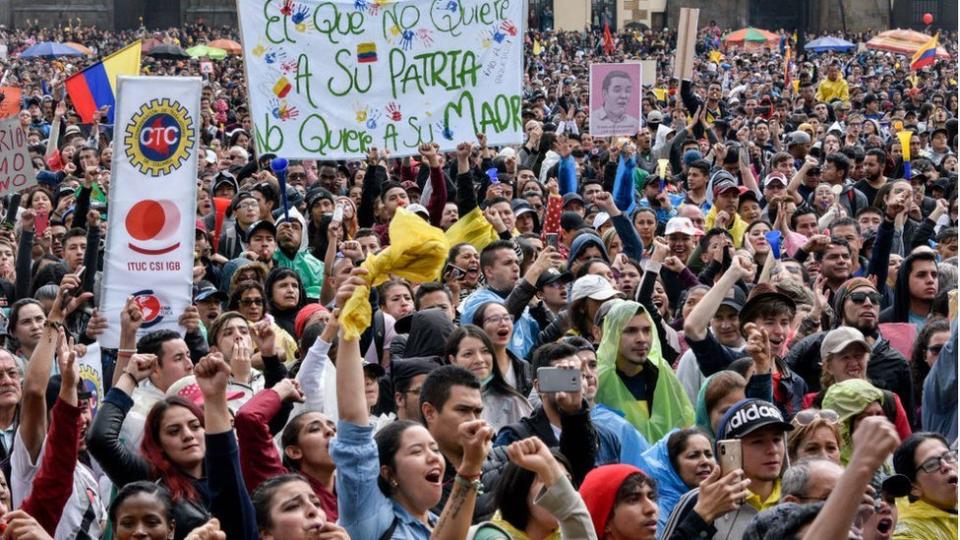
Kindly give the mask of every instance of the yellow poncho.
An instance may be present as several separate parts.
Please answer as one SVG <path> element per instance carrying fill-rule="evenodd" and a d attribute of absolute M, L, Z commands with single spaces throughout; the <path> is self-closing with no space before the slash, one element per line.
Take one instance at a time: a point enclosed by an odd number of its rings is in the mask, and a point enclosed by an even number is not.
<path fill-rule="evenodd" d="M 652 443 L 659 440 L 673 429 L 690 427 L 694 422 L 694 410 L 685 391 L 668 363 L 663 359 L 659 340 L 653 320 L 641 304 L 635 302 L 615 300 L 616 304 L 609 312 L 604 321 L 603 337 L 597 352 L 599 364 L 597 402 L 623 412 L 626 419 Z M 623 329 L 634 316 L 643 314 L 650 321 L 652 334 L 648 362 L 657 368 L 658 375 L 652 401 L 652 410 L 649 414 L 637 401 L 615 371 Z"/>

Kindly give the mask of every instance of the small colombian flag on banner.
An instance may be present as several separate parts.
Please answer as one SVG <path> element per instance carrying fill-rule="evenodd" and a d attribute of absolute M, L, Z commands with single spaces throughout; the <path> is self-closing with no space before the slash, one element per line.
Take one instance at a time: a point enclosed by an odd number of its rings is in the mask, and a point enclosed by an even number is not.
<path fill-rule="evenodd" d="M 117 76 L 122 75 L 140 75 L 141 43 L 139 40 L 106 57 L 101 61 L 66 79 L 65 86 L 75 108 L 84 123 L 92 123 L 97 110 L 104 106 L 109 106 L 107 121 L 112 124 L 115 104 Z"/>
<path fill-rule="evenodd" d="M 938 33 L 925 43 L 925 44 L 921 46 L 913 56 L 911 60 L 910 69 L 912 71 L 917 71 L 925 67 L 934 63 L 936 59 L 939 33 Z"/>
<path fill-rule="evenodd" d="M 372 42 L 365 43 L 361 43 L 357 45 L 357 57 L 358 63 L 372 63 L 377 61 L 377 57 L 376 44 Z"/>

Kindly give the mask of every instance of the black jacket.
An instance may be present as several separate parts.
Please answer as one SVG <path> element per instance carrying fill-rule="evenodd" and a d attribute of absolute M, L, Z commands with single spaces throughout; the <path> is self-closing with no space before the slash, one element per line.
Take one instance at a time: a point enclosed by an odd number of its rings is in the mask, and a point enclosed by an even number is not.
<path fill-rule="evenodd" d="M 180 499 L 174 503 L 173 514 L 176 524 L 174 539 L 182 540 L 195 528 L 202 526 L 212 517 L 217 517 L 228 538 L 251 539 L 258 538 L 254 510 L 240 472 L 238 447 L 233 431 L 220 434 L 206 434 L 206 453 L 204 463 L 208 477 L 193 480 L 193 486 L 200 497 L 198 501 Z M 95 417 L 87 438 L 88 449 L 118 489 L 134 481 L 156 481 L 163 483 L 164 479 L 155 477 L 148 462 L 140 455 L 129 450 L 120 439 L 120 432 L 124 419 L 135 402 L 122 391 L 115 388 L 108 392 Z"/>
<path fill-rule="evenodd" d="M 912 378 L 910 369 L 905 358 L 882 337 L 878 337 L 867 364 L 867 376 L 870 382 L 878 388 L 890 391 L 898 395 L 911 425 L 915 423 L 915 413 Z M 818 332 L 792 344 L 786 359 L 788 366 L 806 381 L 808 388 L 812 393 L 821 391 L 820 379 L 822 368 L 822 361 L 820 353 L 820 347 L 826 332 Z"/>
<path fill-rule="evenodd" d="M 557 448 L 569 460 L 572 467 L 573 483 L 577 486 L 594 466 L 599 446 L 599 439 L 590 417 L 590 406 L 584 401 L 579 412 L 570 415 L 560 410 L 561 426 L 561 435 L 558 441 L 542 405 L 538 406 L 531 416 L 522 418 L 519 422 L 503 427 L 499 432 L 495 440 L 495 446 L 506 446 L 513 442 L 532 436 L 538 436 L 548 447 Z"/>

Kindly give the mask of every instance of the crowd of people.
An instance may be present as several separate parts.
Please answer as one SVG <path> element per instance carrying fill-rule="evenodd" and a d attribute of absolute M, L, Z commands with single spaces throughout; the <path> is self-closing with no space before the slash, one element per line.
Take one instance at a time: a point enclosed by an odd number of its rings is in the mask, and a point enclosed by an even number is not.
<path fill-rule="evenodd" d="M 720 29 L 703 28 L 692 80 L 672 80 L 673 32 L 618 33 L 613 54 L 606 54 L 601 33 L 529 32 L 524 57 L 522 144 L 493 148 L 481 132 L 448 152 L 428 143 L 410 158 L 373 148 L 362 160 L 289 162 L 285 192 L 254 144 L 241 59 L 230 55 L 205 74 L 200 113 L 193 302 L 178 318 L 183 331 L 143 330 L 144 313 L 132 297 L 121 312 L 119 349 L 102 348 L 103 399 L 81 381 L 77 361 L 107 328 L 99 306 L 111 173 L 113 125 L 81 122 L 63 90 L 64 79 L 92 61 L 20 59 L 16 53 L 38 40 L 77 41 L 104 55 L 142 37 L 188 46 L 237 33 L 200 24 L 162 32 L 113 32 L 77 27 L 5 29 L 4 85 L 22 89 L 20 120 L 28 137 L 39 184 L 22 194 L 14 222 L 0 233 L 0 305 L 7 324 L 0 356 L 0 537 L 17 539 L 562 539 L 957 539 L 957 35 L 941 34 L 950 58 L 914 74 L 906 57 L 878 51 L 798 56 L 785 68 L 782 50 L 712 52 Z M 656 58 L 657 83 L 642 92 L 642 127 L 629 137 L 593 137 L 589 131 L 589 63 Z M 441 270 L 416 282 L 395 275 L 369 292 L 370 317 L 357 338 L 341 315 L 349 299 L 369 286 L 371 261 L 438 228 L 450 245 Z M 144 74 L 199 75 L 198 62 L 143 59 Z"/>

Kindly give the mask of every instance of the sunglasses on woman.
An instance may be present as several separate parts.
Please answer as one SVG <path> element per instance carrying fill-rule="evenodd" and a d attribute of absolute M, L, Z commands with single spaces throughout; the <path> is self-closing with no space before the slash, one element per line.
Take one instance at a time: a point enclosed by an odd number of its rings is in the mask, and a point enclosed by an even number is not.
<path fill-rule="evenodd" d="M 838 414 L 836 411 L 829 409 L 806 409 L 797 413 L 794 417 L 792 421 L 796 426 L 807 426 L 819 419 L 829 424 L 834 424 L 838 423 L 840 419 Z"/>

